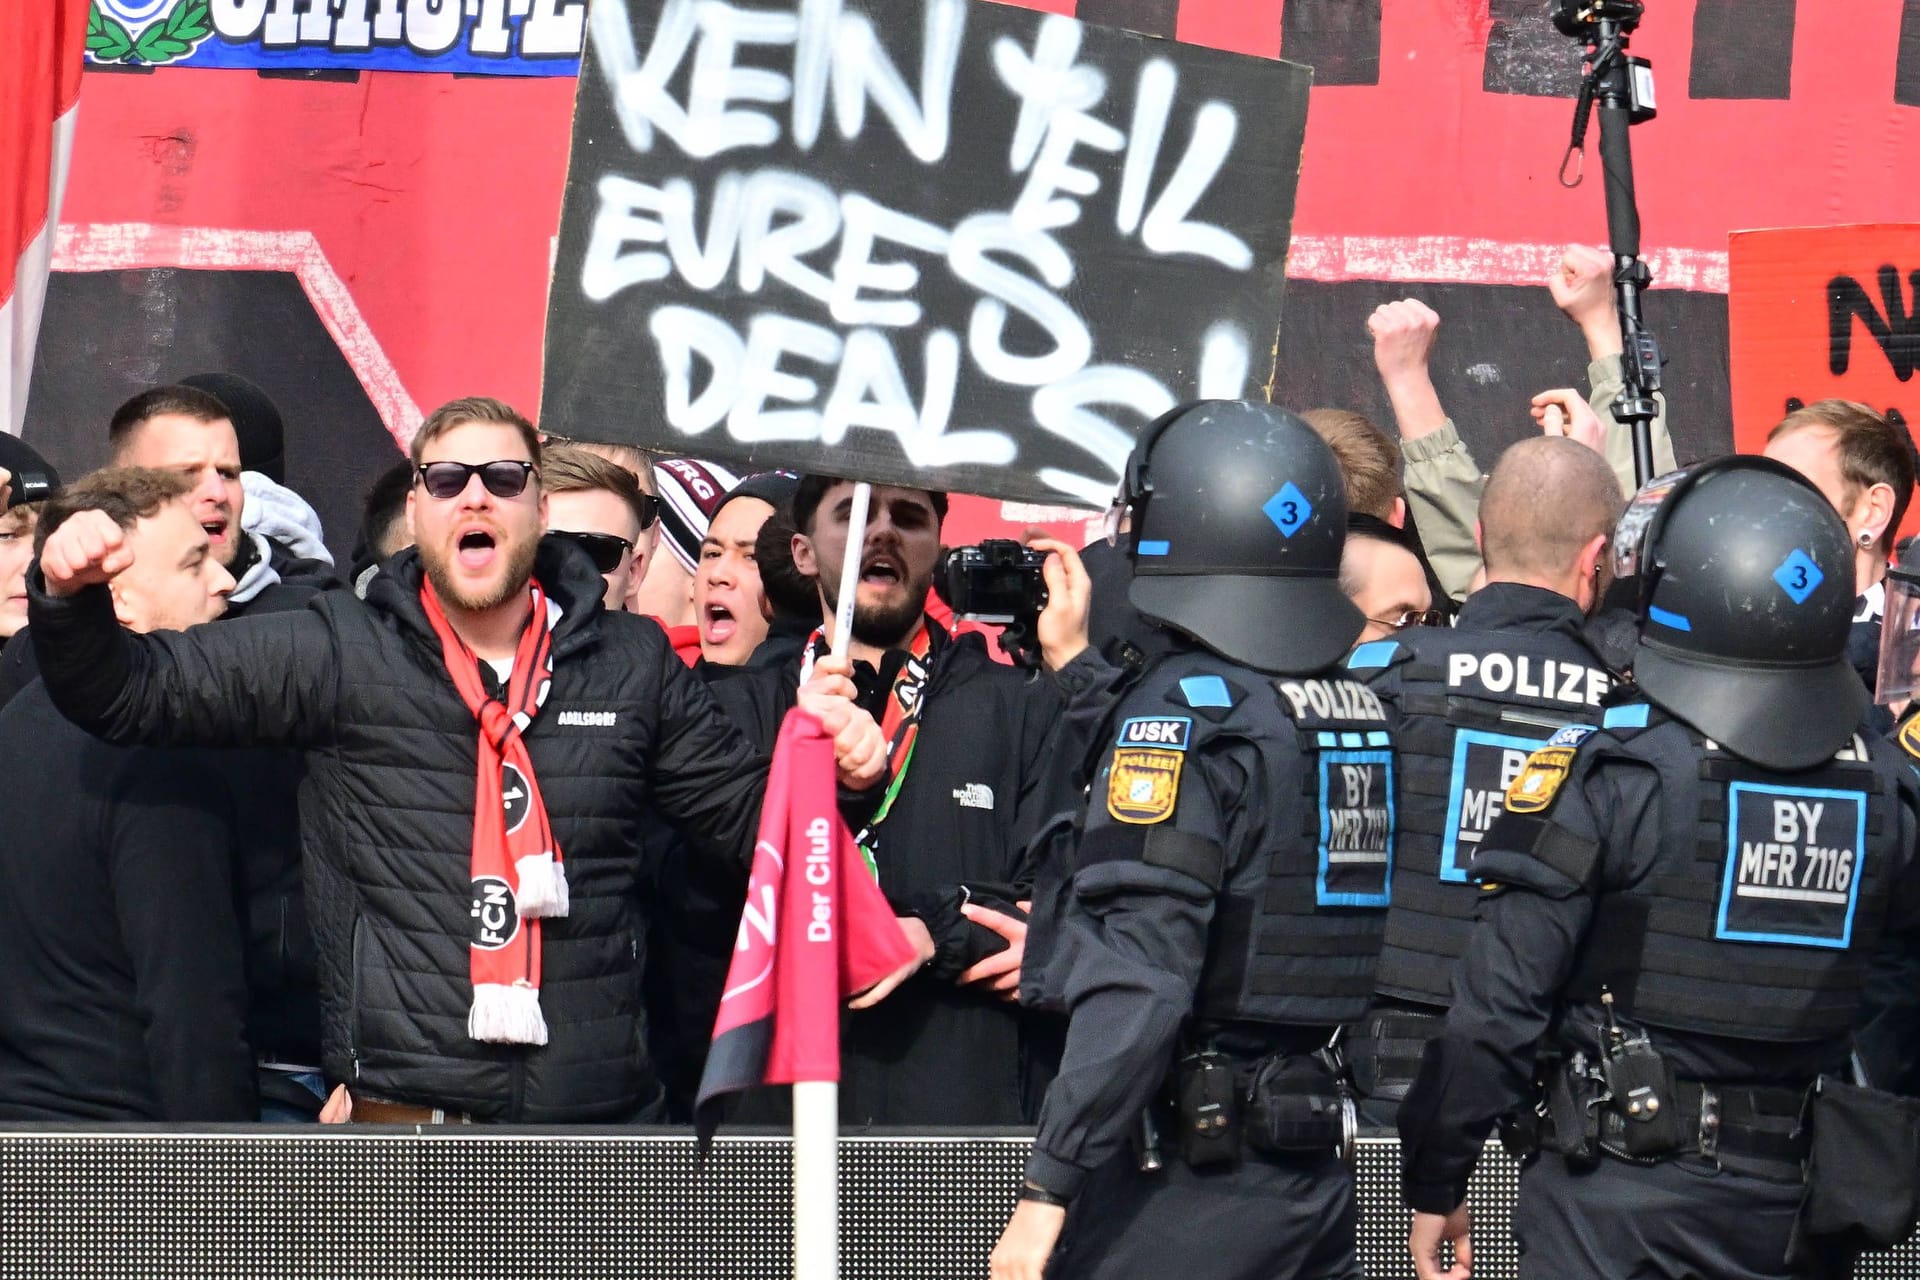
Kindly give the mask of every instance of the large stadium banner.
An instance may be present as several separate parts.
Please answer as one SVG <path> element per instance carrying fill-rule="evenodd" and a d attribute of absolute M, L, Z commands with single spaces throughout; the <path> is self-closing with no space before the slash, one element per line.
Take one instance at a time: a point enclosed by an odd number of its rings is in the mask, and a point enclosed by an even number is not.
<path fill-rule="evenodd" d="M 525 76 L 572 76 L 578 71 L 588 0 L 92 0 L 86 40 L 87 61 L 100 65 L 165 66 L 275 70 L 382 70 Z"/>
<path fill-rule="evenodd" d="M 546 429 L 761 467 L 782 466 L 1029 501 L 1104 505 L 1137 432 L 1162 411 L 1193 397 L 1259 395 L 1271 378 L 1311 73 L 1298 65 L 1196 48 L 995 4 L 950 0 L 800 0 L 796 3 L 595 0 L 575 110 L 571 158 L 547 317 L 541 421 Z"/>

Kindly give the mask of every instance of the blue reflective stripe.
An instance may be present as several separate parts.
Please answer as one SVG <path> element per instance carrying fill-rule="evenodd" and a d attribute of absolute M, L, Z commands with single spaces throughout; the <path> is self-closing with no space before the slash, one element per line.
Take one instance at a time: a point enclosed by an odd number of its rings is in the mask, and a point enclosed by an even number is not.
<path fill-rule="evenodd" d="M 1223 678 L 1216 675 L 1201 675 L 1180 679 L 1179 684 L 1190 708 L 1230 708 L 1233 704 L 1233 699 Z"/>
<path fill-rule="evenodd" d="M 1136 554 L 1148 556 L 1164 556 L 1170 553 L 1170 542 L 1165 540 L 1148 540 L 1139 542 L 1136 546 Z"/>
<path fill-rule="evenodd" d="M 1397 641 L 1386 640 L 1367 643 L 1354 649 L 1350 655 L 1347 665 L 1349 669 L 1383 668 L 1389 664 L 1398 647 Z"/>
<path fill-rule="evenodd" d="M 1684 616 L 1652 605 L 1648 609 L 1648 620 L 1672 629 L 1689 633 L 1691 629 L 1690 620 Z"/>
<path fill-rule="evenodd" d="M 1390 738 L 1388 733 L 1384 731 L 1371 731 L 1366 734 L 1366 741 L 1368 746 L 1390 746 Z"/>
<path fill-rule="evenodd" d="M 1605 711 L 1603 718 L 1603 728 L 1644 728 L 1648 725 L 1649 715 L 1649 707 L 1645 704 L 1634 704 L 1610 708 Z"/>
<path fill-rule="evenodd" d="M 1318 745 L 1322 747 L 1333 747 L 1337 745 L 1337 734 L 1323 731 L 1318 733 L 1317 738 Z"/>

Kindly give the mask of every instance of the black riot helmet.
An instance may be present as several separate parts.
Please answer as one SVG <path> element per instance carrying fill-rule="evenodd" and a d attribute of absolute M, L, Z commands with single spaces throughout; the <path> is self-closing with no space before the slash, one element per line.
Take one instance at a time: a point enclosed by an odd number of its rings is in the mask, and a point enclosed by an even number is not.
<path fill-rule="evenodd" d="M 1810 768 L 1832 757 L 1860 726 L 1868 691 L 1845 657 L 1855 597 L 1853 550 L 1845 527 L 1825 497 L 1797 472 L 1761 456 L 1741 455 L 1697 465 L 1650 481 L 1631 502 L 1616 531 L 1616 571 L 1621 580 L 1636 579 L 1640 635 L 1633 657 L 1633 677 L 1649 699 L 1740 757 L 1779 771 Z"/>
<path fill-rule="evenodd" d="M 1128 549 L 1135 570 L 1128 597 L 1138 612 L 1236 662 L 1273 674 L 1303 674 L 1327 668 L 1350 648 L 1365 622 L 1337 585 L 1348 511 L 1342 474 L 1328 446 L 1298 416 L 1256 401 L 1205 401 L 1178 407 L 1151 424 L 1134 444 L 1115 509 L 1131 518 Z"/>

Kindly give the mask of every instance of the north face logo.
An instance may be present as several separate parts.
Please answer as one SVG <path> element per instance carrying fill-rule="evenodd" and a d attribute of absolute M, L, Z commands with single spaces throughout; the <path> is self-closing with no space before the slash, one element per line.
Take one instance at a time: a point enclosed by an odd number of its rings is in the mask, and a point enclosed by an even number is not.
<path fill-rule="evenodd" d="M 590 727 L 611 727 L 616 723 L 617 713 L 613 711 L 588 711 L 568 710 L 559 713 L 557 723 L 561 726 Z"/>
<path fill-rule="evenodd" d="M 970 783 L 952 792 L 953 797 L 961 807 L 965 807 L 990 810 L 994 808 L 994 797 L 992 789 L 984 783 Z"/>

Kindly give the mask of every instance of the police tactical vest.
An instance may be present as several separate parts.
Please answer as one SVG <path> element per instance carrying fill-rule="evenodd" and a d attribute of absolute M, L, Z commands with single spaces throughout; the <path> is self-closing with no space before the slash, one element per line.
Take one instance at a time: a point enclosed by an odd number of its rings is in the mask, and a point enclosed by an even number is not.
<path fill-rule="evenodd" d="M 1384 709 L 1366 686 L 1330 673 L 1317 677 L 1283 677 L 1257 687 L 1235 714 L 1248 720 L 1260 750 L 1267 821 L 1259 848 L 1227 850 L 1231 870 L 1220 894 L 1195 1011 L 1204 1019 L 1300 1026 L 1338 1025 L 1361 1017 L 1371 1000 L 1396 851 L 1395 758 Z"/>
<path fill-rule="evenodd" d="M 1619 851 L 1603 850 L 1596 912 L 1569 990 L 1579 999 L 1596 998 L 1603 983 L 1631 1018 L 1661 1028 L 1764 1041 L 1808 1041 L 1846 1034 L 1852 1026 L 1899 864 L 1896 759 L 1871 753 L 1860 737 L 1824 766 L 1794 774 L 1774 773 L 1730 755 L 1657 710 L 1640 703 L 1608 712 L 1611 743 L 1601 739 L 1593 751 L 1653 766 L 1660 779 L 1660 852 L 1653 872 L 1628 890 L 1609 889 L 1606 865 L 1622 860 Z M 1642 714 L 1651 727 L 1636 730 L 1621 723 Z"/>
<path fill-rule="evenodd" d="M 1356 672 L 1368 666 L 1367 649 L 1396 648 L 1400 720 L 1395 740 L 1400 762 L 1399 846 L 1394 869 L 1393 898 L 1376 984 L 1380 993 L 1421 1004 L 1448 1006 L 1453 968 L 1466 949 L 1479 895 L 1465 873 L 1482 835 L 1502 811 L 1504 793 L 1531 753 L 1566 723 L 1598 723 L 1600 703 L 1612 686 L 1611 676 L 1585 648 L 1564 635 L 1512 631 L 1435 631 L 1421 633 L 1415 641 L 1361 647 L 1349 664 Z"/>

